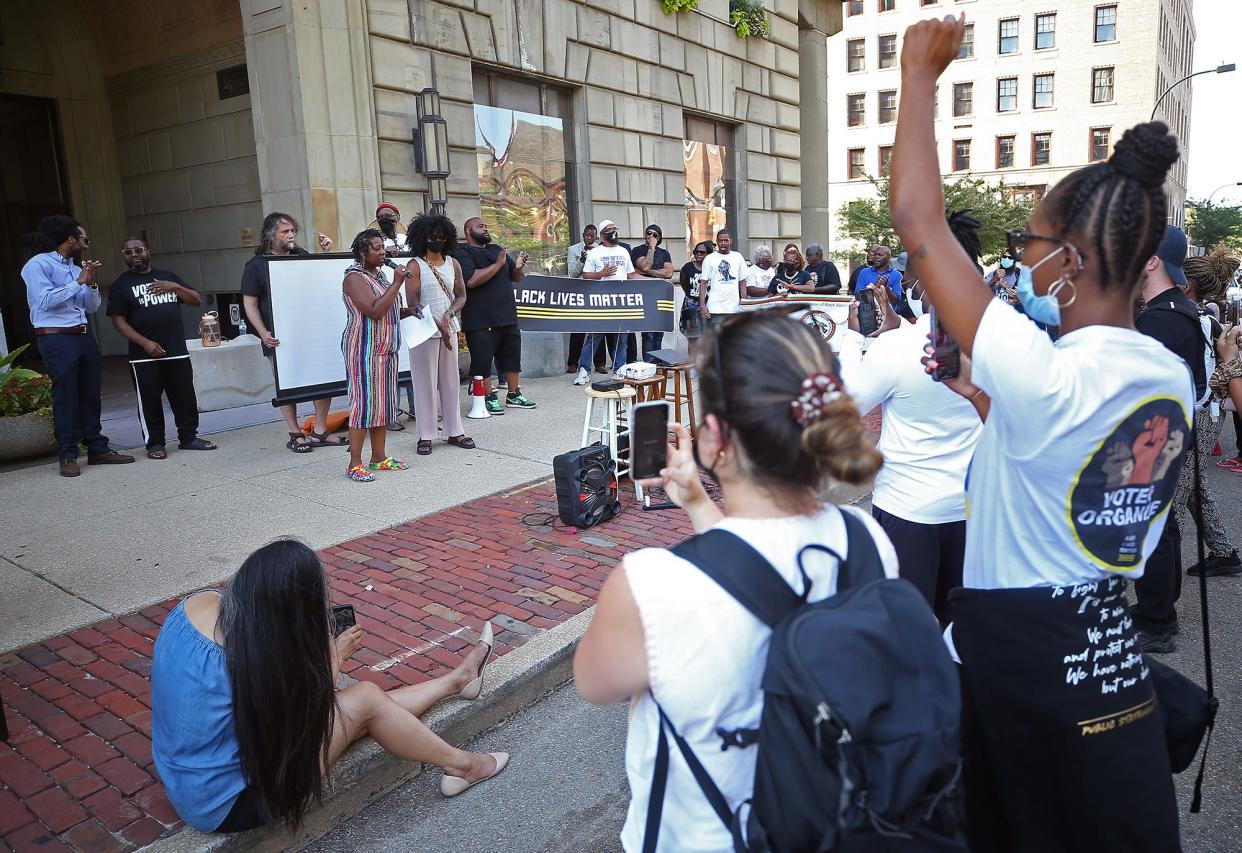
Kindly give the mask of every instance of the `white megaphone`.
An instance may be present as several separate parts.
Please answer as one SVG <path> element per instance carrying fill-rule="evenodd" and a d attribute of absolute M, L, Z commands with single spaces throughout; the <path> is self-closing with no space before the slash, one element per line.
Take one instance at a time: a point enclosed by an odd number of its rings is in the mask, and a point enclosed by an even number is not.
<path fill-rule="evenodd" d="M 482 376 L 476 376 L 472 378 L 471 389 L 472 405 L 467 417 L 471 419 L 485 419 L 491 416 L 486 407 L 486 397 L 484 389 L 484 381 Z"/>

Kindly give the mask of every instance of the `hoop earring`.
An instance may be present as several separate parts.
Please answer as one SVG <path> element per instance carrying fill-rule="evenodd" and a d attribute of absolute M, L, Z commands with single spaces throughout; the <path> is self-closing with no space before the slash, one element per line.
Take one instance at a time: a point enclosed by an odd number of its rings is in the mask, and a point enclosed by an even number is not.
<path fill-rule="evenodd" d="M 1049 290 L 1048 295 L 1055 297 L 1063 288 L 1067 286 L 1071 288 L 1072 294 L 1068 301 L 1064 303 L 1058 303 L 1060 309 L 1064 309 L 1070 307 L 1076 302 L 1077 296 L 1076 286 L 1070 278 L 1060 278 Z"/>

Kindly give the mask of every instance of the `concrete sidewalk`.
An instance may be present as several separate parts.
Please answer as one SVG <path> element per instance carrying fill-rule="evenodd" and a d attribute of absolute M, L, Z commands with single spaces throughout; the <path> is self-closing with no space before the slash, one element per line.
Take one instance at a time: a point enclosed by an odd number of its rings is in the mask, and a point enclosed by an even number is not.
<path fill-rule="evenodd" d="M 466 451 L 438 442 L 431 457 L 417 457 L 415 424 L 389 435 L 389 452 L 410 462 L 411 470 L 381 475 L 374 484 L 355 484 L 344 477 L 346 450 L 322 447 L 306 455 L 287 451 L 284 425 L 271 423 L 210 435 L 221 448 L 213 452 L 178 451 L 172 443 L 167 461 L 150 461 L 142 453 L 133 465 L 87 467 L 77 479 L 60 478 L 54 462 L 0 474 L 0 505 L 5 506 L 5 522 L 0 533 L 0 653 L 109 617 L 128 613 L 227 577 L 251 550 L 279 536 L 296 536 L 318 549 L 551 474 L 551 458 L 579 445 L 584 395 L 566 376 L 526 381 L 523 388 L 540 406 L 533 411 L 509 410 L 506 416 L 465 423 L 479 449 Z"/>

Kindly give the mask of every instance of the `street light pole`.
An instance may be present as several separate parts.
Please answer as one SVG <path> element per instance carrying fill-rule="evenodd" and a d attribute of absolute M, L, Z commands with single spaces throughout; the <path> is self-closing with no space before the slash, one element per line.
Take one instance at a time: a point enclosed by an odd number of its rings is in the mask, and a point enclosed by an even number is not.
<path fill-rule="evenodd" d="M 1224 184 L 1212 191 L 1208 198 L 1207 203 L 1210 205 L 1213 198 L 1217 192 L 1227 187 L 1236 186 L 1242 186 L 1242 180 L 1237 182 L 1231 182 Z"/>
<path fill-rule="evenodd" d="M 1227 64 L 1223 64 L 1213 69 L 1208 69 L 1190 74 L 1174 82 L 1169 88 L 1164 91 L 1156 101 L 1151 114 L 1150 120 L 1154 121 L 1158 107 L 1165 97 L 1175 88 L 1182 83 L 1196 76 L 1209 73 L 1225 73 L 1235 71 L 1236 65 L 1232 63 Z"/>

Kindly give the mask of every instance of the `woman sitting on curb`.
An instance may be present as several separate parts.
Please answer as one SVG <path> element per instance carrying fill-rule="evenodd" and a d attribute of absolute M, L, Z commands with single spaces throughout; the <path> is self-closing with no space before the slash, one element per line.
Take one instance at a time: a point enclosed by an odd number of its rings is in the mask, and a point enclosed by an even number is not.
<path fill-rule="evenodd" d="M 505 769 L 506 753 L 470 753 L 449 746 L 417 717 L 445 697 L 478 698 L 492 646 L 492 629 L 486 624 L 481 640 L 452 673 L 430 681 L 386 691 L 364 680 L 337 692 L 333 687 L 341 665 L 360 647 L 364 631 L 355 625 L 332 640 L 327 580 L 316 553 L 299 541 L 278 540 L 250 554 L 224 590 L 207 589 L 186 597 L 168 616 L 155 642 L 152 676 L 152 755 L 169 800 L 187 824 L 203 832 L 242 832 L 276 820 L 298 828 L 311 802 L 321 800 L 326 774 L 350 744 L 368 734 L 389 752 L 406 760 L 430 763 L 445 769 L 440 791 L 451 797 Z"/>

